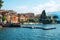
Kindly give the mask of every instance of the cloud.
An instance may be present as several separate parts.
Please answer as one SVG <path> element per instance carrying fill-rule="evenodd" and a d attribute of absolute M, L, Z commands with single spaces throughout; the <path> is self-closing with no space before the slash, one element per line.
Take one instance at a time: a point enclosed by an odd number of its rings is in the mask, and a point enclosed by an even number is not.
<path fill-rule="evenodd" d="M 26 6 L 18 6 L 15 8 L 13 9 L 19 13 L 22 13 L 33 12 L 32 9 L 32 7 L 29 7 L 25 5 Z"/>
<path fill-rule="evenodd" d="M 23 6 L 19 6 L 15 8 L 15 10 L 21 13 L 22 12 L 34 12 L 35 14 L 39 13 L 43 12 L 41 11 L 45 9 L 47 11 L 45 12 L 50 12 L 59 11 L 60 10 L 59 6 L 60 8 L 60 4 L 57 4 L 56 1 L 52 0 L 50 0 L 50 1 L 43 4 L 41 4 L 34 6 L 29 6 L 27 5 Z"/>
<path fill-rule="evenodd" d="M 60 4 L 54 3 L 56 2 L 51 0 L 50 2 L 43 4 L 39 4 L 38 6 L 34 7 L 33 8 L 34 12 L 37 13 L 41 13 L 42 11 L 43 10 L 44 10 L 45 8 L 46 12 L 50 12 L 59 11 Z"/>

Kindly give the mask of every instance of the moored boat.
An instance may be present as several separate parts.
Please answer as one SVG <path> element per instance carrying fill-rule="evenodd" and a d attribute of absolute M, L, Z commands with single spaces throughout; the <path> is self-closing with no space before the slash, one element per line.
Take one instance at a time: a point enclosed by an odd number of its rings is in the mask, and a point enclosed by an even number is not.
<path fill-rule="evenodd" d="M 20 24 L 18 23 L 8 23 L 4 24 L 3 22 L 2 26 L 5 27 L 20 27 Z"/>

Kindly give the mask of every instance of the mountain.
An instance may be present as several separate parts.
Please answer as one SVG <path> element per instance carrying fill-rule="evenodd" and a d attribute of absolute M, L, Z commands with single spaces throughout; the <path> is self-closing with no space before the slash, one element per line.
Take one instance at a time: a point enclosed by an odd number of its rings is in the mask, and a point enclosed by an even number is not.
<path fill-rule="evenodd" d="M 60 15 L 60 11 L 55 11 L 57 12 L 48 12 L 49 14 L 56 15 Z"/>
<path fill-rule="evenodd" d="M 60 11 L 56 11 L 58 12 L 47 12 L 53 16 L 56 15 L 58 16 L 58 19 L 56 20 L 60 20 Z"/>

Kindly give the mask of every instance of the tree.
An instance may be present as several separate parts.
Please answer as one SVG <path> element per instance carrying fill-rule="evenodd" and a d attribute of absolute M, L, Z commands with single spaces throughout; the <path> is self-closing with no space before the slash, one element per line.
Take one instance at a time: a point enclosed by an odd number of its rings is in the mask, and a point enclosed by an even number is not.
<path fill-rule="evenodd" d="M 48 24 L 51 23 L 51 19 L 50 21 L 51 17 L 49 16 L 50 17 L 46 16 L 46 14 L 45 10 L 43 10 L 41 15 L 39 21 L 40 22 L 44 24 Z"/>
<path fill-rule="evenodd" d="M 0 9 L 1 9 L 3 1 L 1 0 L 0 1 Z"/>
<path fill-rule="evenodd" d="M 3 14 L 2 19 L 2 21 L 5 21 L 6 20 L 6 16 L 7 15 Z"/>
<path fill-rule="evenodd" d="M 30 22 L 34 22 L 36 21 L 32 18 L 29 18 L 28 21 Z"/>
<path fill-rule="evenodd" d="M 39 19 L 39 22 L 43 23 L 43 21 L 44 23 L 47 18 L 45 10 L 43 10 L 41 15 Z"/>
<path fill-rule="evenodd" d="M 57 20 L 55 20 L 59 17 L 56 15 L 54 17 L 53 15 L 53 20 L 56 24 L 57 22 Z"/>
<path fill-rule="evenodd" d="M 18 14 L 18 21 L 20 24 L 20 14 Z"/>
<path fill-rule="evenodd" d="M 54 17 L 53 15 L 53 19 L 57 19 L 59 17 L 55 15 Z"/>
<path fill-rule="evenodd" d="M 45 10 L 43 10 L 41 15 L 41 19 L 46 19 L 46 14 Z"/>

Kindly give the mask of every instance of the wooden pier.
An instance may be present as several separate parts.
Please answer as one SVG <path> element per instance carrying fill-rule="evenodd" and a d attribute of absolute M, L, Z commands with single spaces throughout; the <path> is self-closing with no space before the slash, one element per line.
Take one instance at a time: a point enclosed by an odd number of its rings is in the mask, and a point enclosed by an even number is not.
<path fill-rule="evenodd" d="M 22 28 L 26 28 L 33 29 L 40 29 L 47 30 L 56 29 L 56 27 L 40 27 L 28 26 L 24 26 L 23 24 Z"/>

